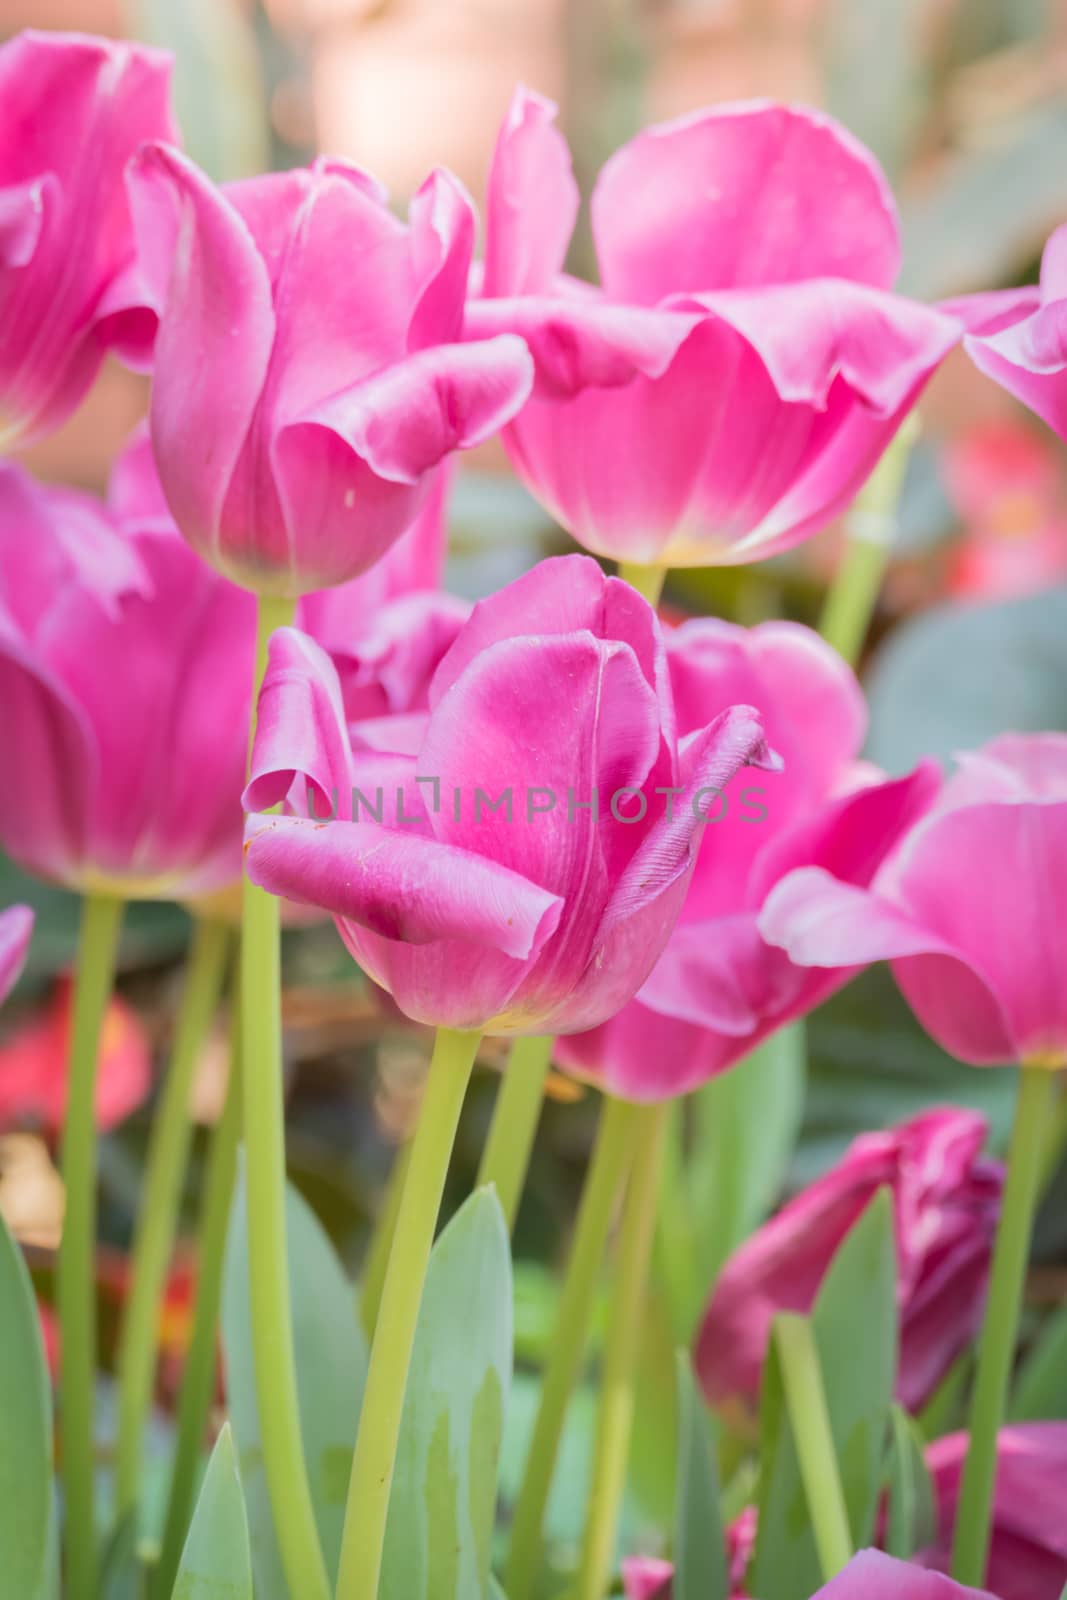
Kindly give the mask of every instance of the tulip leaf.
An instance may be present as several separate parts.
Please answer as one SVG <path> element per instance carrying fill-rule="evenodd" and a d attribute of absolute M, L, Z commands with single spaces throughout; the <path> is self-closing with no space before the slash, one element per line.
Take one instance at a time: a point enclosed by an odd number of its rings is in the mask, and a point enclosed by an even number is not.
<path fill-rule="evenodd" d="M 901 1406 L 894 1404 L 891 1410 L 891 1433 L 888 1463 L 888 1520 L 885 1547 L 889 1554 L 904 1560 L 932 1544 L 936 1533 L 936 1501 L 934 1488 L 925 1460 L 923 1435 L 916 1422 Z"/>
<path fill-rule="evenodd" d="M 1049 1317 L 1021 1365 L 1008 1408 L 1008 1420 L 1015 1422 L 1067 1419 L 1067 1304 Z"/>
<path fill-rule="evenodd" d="M 504 1411 L 510 1385 L 512 1361 L 512 1286 L 508 1234 L 500 1204 L 492 1187 L 476 1190 L 444 1230 L 431 1254 L 409 1373 L 387 1527 L 379 1600 L 461 1600 L 486 1595 Z"/>
<path fill-rule="evenodd" d="M 330 1574 L 336 1575 L 349 1475 L 367 1365 L 366 1344 L 358 1320 L 354 1293 L 318 1220 L 291 1184 L 286 1190 L 286 1221 L 292 1319 L 303 1442 L 319 1534 Z M 272 1525 L 255 1393 L 246 1239 L 247 1201 L 242 1169 L 238 1177 L 230 1223 L 222 1307 L 222 1332 L 226 1364 L 229 1413 L 237 1444 L 248 1515 L 257 1600 L 286 1600 L 287 1594 Z"/>
<path fill-rule="evenodd" d="M 51 1567 L 52 1477 L 52 1428 L 51 1395 L 34 1292 L 22 1253 L 0 1216 L 0 1476 L 0 1551 L 4 1552 L 0 1595 L 34 1600 L 48 1593 Z"/>
<path fill-rule="evenodd" d="M 871 1543 L 880 1485 L 897 1359 L 896 1264 L 892 1204 L 888 1190 L 877 1194 L 840 1245 L 823 1280 L 812 1311 L 812 1327 L 826 1387 L 831 1430 L 840 1469 L 854 1549 Z M 761 1457 L 757 1543 L 747 1588 L 767 1600 L 806 1600 L 820 1587 L 821 1575 L 785 1401 L 778 1356 L 772 1342 L 765 1361 L 761 1397 Z"/>
<path fill-rule="evenodd" d="M 728 1568 L 720 1510 L 720 1493 L 717 1464 L 702 1397 L 695 1381 L 688 1352 L 678 1351 L 676 1361 L 678 1393 L 679 1441 L 672 1600 L 726 1600 L 729 1592 Z"/>
<path fill-rule="evenodd" d="M 218 1436 L 196 1505 L 175 1582 L 172 1600 L 252 1600 L 253 1589 L 248 1520 L 230 1427 L 227 1422 Z"/>

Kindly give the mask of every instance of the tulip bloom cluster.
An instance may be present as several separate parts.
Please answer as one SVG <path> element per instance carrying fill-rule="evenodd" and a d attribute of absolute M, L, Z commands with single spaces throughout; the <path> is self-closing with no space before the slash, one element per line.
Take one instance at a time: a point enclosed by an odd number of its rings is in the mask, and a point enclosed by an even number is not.
<path fill-rule="evenodd" d="M 0 463 L 0 846 L 22 869 L 82 897 L 78 967 L 40 1014 L 6 1013 L 0 1049 L 0 1122 L 56 1135 L 67 1202 L 56 1274 L 62 1494 L 51 1485 L 52 1421 L 39 1315 L 20 1253 L 0 1228 L 0 1330 L 6 1354 L 0 1543 L 19 1597 L 54 1592 L 58 1542 L 65 1596 L 96 1600 L 118 1583 L 159 1600 L 207 1589 L 274 1600 L 457 1600 L 493 1594 L 498 1462 L 512 1360 L 513 1295 L 509 1246 L 550 1061 L 598 1092 L 598 1124 L 500 1574 L 509 1600 L 558 1589 L 592 1600 L 611 1592 L 635 1408 L 660 1408 L 663 1374 L 641 1376 L 669 1325 L 679 1341 L 675 1526 L 621 1562 L 629 1600 L 758 1594 L 761 1600 L 983 1600 L 1060 1600 L 1067 1549 L 1045 1482 L 1065 1470 L 1062 1424 L 1004 1426 L 1029 1244 L 1067 1043 L 1067 971 L 1058 907 L 1067 900 L 1067 735 L 1003 733 L 979 750 L 892 777 L 863 759 L 867 705 L 852 662 L 799 622 L 661 621 L 655 608 L 667 568 L 749 564 L 792 548 L 899 471 L 909 418 L 928 380 L 954 345 L 1067 438 L 1067 233 L 1052 236 L 1038 287 L 928 307 L 895 292 L 901 250 L 893 197 L 873 157 L 828 116 L 766 101 L 717 106 L 641 132 L 607 160 L 590 198 L 598 284 L 564 272 L 579 194 L 551 103 L 517 89 L 490 162 L 484 257 L 475 261 L 475 207 L 451 173 L 433 171 L 399 219 L 374 177 L 339 159 L 217 186 L 182 152 L 168 106 L 169 61 L 138 46 L 28 32 L 0 49 L 0 444 L 9 451 L 56 428 L 82 400 L 108 350 L 152 377 L 149 417 L 116 461 L 104 501 Z M 355 964 L 408 1020 L 436 1030 L 419 1121 L 370 1253 L 359 1306 L 312 1215 L 286 1191 L 279 946 L 281 913 L 330 917 Z M 962 1062 L 1022 1070 L 1008 1163 L 990 1158 L 985 1119 L 950 1105 L 866 1135 L 775 1213 L 768 1154 L 803 1087 L 795 1026 L 870 963 L 886 960 L 922 1028 Z M 96 1481 L 96 1135 L 146 1097 L 149 1047 L 113 986 L 123 905 L 132 898 L 179 900 L 196 921 L 169 1062 L 155 1107 L 118 1339 L 113 1553 L 104 1569 Z M 143 1456 L 190 1141 L 189 1091 L 233 964 L 231 1083 L 206 1166 L 197 1277 L 162 1539 L 142 1540 Z M 519 479 L 586 551 L 546 560 L 474 606 L 441 590 L 453 456 L 499 434 Z M 548 1527 L 549 1489 L 607 1255 L 613 1259 L 590 1476 L 575 1571 Z M 513 1039 L 474 1193 L 434 1241 L 468 1081 L 484 1035 Z M 19 905 L 0 910 L 0 1002 L 21 975 L 34 917 Z M 964 1421 L 953 1383 L 973 1348 L 977 1365 L 966 1429 L 927 1439 L 931 1415 Z M 713 1197 L 726 1244 L 686 1310 L 710 1224 L 692 1196 Z M 218 1392 L 229 1416 L 202 1471 L 207 1417 Z M 709 1164 L 696 1135 L 719 1115 L 726 1129 Z M 867 627 L 845 563 L 834 592 Z M 215 1359 L 221 1306 L 227 1372 L 219 1392 Z M 717 1459 L 739 1469 L 722 1495 Z"/>

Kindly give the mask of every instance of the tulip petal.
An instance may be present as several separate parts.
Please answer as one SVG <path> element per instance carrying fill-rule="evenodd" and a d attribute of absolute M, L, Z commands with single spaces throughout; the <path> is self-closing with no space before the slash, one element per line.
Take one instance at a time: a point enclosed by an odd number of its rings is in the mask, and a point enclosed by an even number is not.
<path fill-rule="evenodd" d="M 579 208 L 579 194 L 566 142 L 554 126 L 558 108 L 551 100 L 521 86 L 515 90 L 494 150 L 487 189 L 485 262 L 482 291 L 485 296 L 528 295 L 545 290 L 562 267 Z"/>
<path fill-rule="evenodd" d="M 812 1600 L 995 1600 L 986 1592 L 966 1587 L 939 1573 L 919 1569 L 910 1563 L 895 1559 L 877 1550 L 866 1549 L 853 1556 L 846 1567 L 818 1591 Z"/>
<path fill-rule="evenodd" d="M 352 779 L 345 715 L 337 669 L 322 647 L 299 630 L 289 627 L 277 630 L 271 637 L 266 671 L 259 697 L 249 779 L 242 802 L 247 811 L 267 810 L 283 801 L 297 779 L 303 778 L 314 795 L 315 814 L 350 819 Z"/>
<path fill-rule="evenodd" d="M 34 913 L 28 906 L 14 905 L 0 912 L 0 1005 L 4 1001 L 19 978 L 25 962 L 34 925 Z"/>
<path fill-rule="evenodd" d="M 409 210 L 410 246 L 418 290 L 406 337 L 410 350 L 461 340 L 476 222 L 472 201 L 455 176 L 440 168 L 429 177 L 414 197 Z"/>

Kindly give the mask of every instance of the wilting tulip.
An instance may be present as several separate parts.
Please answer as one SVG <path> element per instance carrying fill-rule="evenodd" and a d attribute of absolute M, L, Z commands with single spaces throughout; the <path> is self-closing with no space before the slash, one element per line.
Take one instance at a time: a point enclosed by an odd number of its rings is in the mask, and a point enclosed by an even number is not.
<path fill-rule="evenodd" d="M 930 764 L 894 782 L 856 759 L 866 731 L 866 708 L 858 683 L 839 656 L 807 628 L 779 621 L 748 629 L 704 618 L 687 623 L 666 638 L 680 734 L 687 735 L 715 710 L 739 701 L 753 705 L 762 716 L 770 746 L 784 757 L 784 769 L 758 785 L 744 772 L 705 806 L 708 820 L 701 854 L 679 922 L 656 968 L 634 1001 L 595 1031 L 560 1042 L 558 1061 L 630 1099 L 653 1100 L 686 1092 L 739 1060 L 782 1024 L 808 1012 L 855 974 L 855 962 L 844 960 L 832 973 L 798 966 L 759 936 L 759 911 L 774 882 L 801 863 L 816 863 L 844 883 L 866 885 L 899 838 L 931 801 L 938 777 Z"/>
<path fill-rule="evenodd" d="M 819 113 L 760 102 L 715 107 L 642 132 L 607 161 L 592 193 L 592 224 L 602 287 L 596 290 L 560 275 L 579 200 L 566 146 L 552 125 L 555 107 L 540 97 L 520 90 L 501 129 L 490 175 L 483 299 L 469 305 L 467 327 L 472 336 L 512 328 L 527 339 L 538 372 L 534 397 L 504 432 L 517 473 L 580 543 L 599 554 L 630 562 L 675 566 L 742 563 L 788 548 L 823 525 L 852 498 L 917 400 L 924 383 L 962 333 L 960 320 L 890 292 L 899 266 L 898 224 L 891 193 L 874 160 L 841 126 Z"/>
<path fill-rule="evenodd" d="M 995 1600 L 992 1595 L 959 1584 L 939 1573 L 928 1571 L 871 1549 L 860 1552 L 828 1583 L 818 1590 L 811 1600 Z"/>
<path fill-rule="evenodd" d="M 1053 1069 L 1067 1065 L 1067 1004 L 1060 908 L 1067 900 L 1067 735 L 1004 735 L 976 751 L 959 756 L 959 770 L 948 782 L 936 807 L 914 827 L 894 856 L 865 888 L 841 883 L 819 865 L 803 867 L 789 874 L 772 890 L 760 919 L 761 933 L 800 963 L 824 967 L 889 958 L 898 984 L 925 1029 L 951 1054 L 978 1065 L 1017 1061 Z"/>
<path fill-rule="evenodd" d="M 646 601 L 583 557 L 550 560 L 476 607 L 432 681 L 429 718 L 416 754 L 382 756 L 350 745 L 336 672 L 316 645 L 292 629 L 274 635 L 245 805 L 256 812 L 281 802 L 298 778 L 320 817 L 337 811 L 330 822 L 295 816 L 251 818 L 246 849 L 249 875 L 272 892 L 330 909 L 352 954 L 413 1019 L 449 1027 L 506 1034 L 564 1032 L 593 1025 L 622 1006 L 648 974 L 680 910 L 696 856 L 701 796 L 725 784 L 746 761 L 768 760 L 758 716 L 746 706 L 727 709 L 680 746 L 659 625 Z"/>
<path fill-rule="evenodd" d="M 1059 1600 L 1067 1580 L 1067 1523 L 1062 1512 L 1067 1485 L 1067 1422 L 1033 1422 L 1002 1428 L 998 1438 L 995 1496 L 987 1582 L 1000 1600 Z M 918 1559 L 941 1570 L 948 1570 L 962 1467 L 969 1437 L 963 1432 L 936 1441 L 927 1450 L 927 1463 L 933 1480 L 938 1510 L 938 1542 Z"/>
<path fill-rule="evenodd" d="M 837 1165 L 792 1200 L 737 1250 L 723 1269 L 704 1315 L 696 1346 L 696 1368 L 708 1400 L 718 1404 L 730 1396 L 755 1397 L 773 1317 L 781 1310 L 808 1313 L 838 1246 L 883 1184 L 893 1192 L 897 1254 L 900 1353 L 896 1396 L 912 1411 L 922 1405 L 980 1325 L 993 1237 L 999 1209 L 1002 1169 L 980 1154 L 988 1126 L 976 1112 L 946 1109 L 925 1113 L 889 1131 L 861 1135 Z"/>
<path fill-rule="evenodd" d="M 0 1044 L 0 1129 L 41 1128 L 54 1139 L 63 1127 L 67 1104 L 69 1038 L 72 1016 L 72 986 L 69 979 L 61 979 L 42 1008 L 28 1017 Z M 146 1032 L 132 1009 L 116 996 L 110 999 L 101 1029 L 96 1090 L 96 1115 L 98 1127 L 110 1128 L 123 1120 L 144 1101 L 149 1093 L 151 1052 Z"/>
<path fill-rule="evenodd" d="M 964 344 L 975 364 L 1044 420 L 1064 440 L 1067 435 L 1067 224 L 1052 234 L 1043 253 L 1039 285 L 983 295 L 959 303 L 959 308 L 972 330 Z"/>
<path fill-rule="evenodd" d="M 144 366 L 150 352 L 153 318 L 145 316 L 122 171 L 142 140 L 177 138 L 169 109 L 170 58 L 144 47 L 80 35 L 25 32 L 0 48 L 0 101 L 4 109 L 0 135 L 0 449 L 8 451 L 58 426 L 77 406 L 92 382 L 109 347 L 135 365 Z"/>
<path fill-rule="evenodd" d="M 109 506 L 68 490 L 42 487 L 13 467 L 0 474 L 0 696 L 6 710 L 0 740 L 6 778 L 0 790 L 0 843 L 26 870 L 81 890 L 110 886 L 130 896 L 200 898 L 240 879 L 247 710 L 252 680 L 255 626 L 253 598 L 206 567 L 178 535 L 160 492 L 146 435 L 136 438 L 115 466 Z M 443 504 L 436 492 L 379 573 L 303 600 L 301 617 L 334 655 L 366 741 L 407 737 L 405 718 L 424 711 L 432 672 L 463 621 L 465 607 L 438 593 L 404 595 L 408 580 L 433 581 L 441 569 Z M 409 638 L 400 626 L 416 606 L 423 631 Z M 391 586 L 399 597 L 379 603 Z"/>
<path fill-rule="evenodd" d="M 34 914 L 28 906 L 14 905 L 0 912 L 0 1005 L 4 1001 L 18 980 L 25 962 L 34 923 Z"/>
<path fill-rule="evenodd" d="M 143 150 L 130 175 L 130 191 L 145 267 L 161 319 L 155 355 L 150 424 L 163 487 L 178 526 L 198 553 L 237 582 L 259 591 L 295 595 L 344 581 L 371 567 L 413 520 L 433 484 L 433 471 L 452 451 L 478 443 L 498 430 L 530 392 L 532 368 L 525 346 L 515 337 L 460 343 L 475 216 L 468 197 L 446 172 L 435 173 L 415 196 L 406 227 L 391 214 L 377 185 L 359 169 L 331 160 L 218 188 L 175 150 L 156 145 Z"/>

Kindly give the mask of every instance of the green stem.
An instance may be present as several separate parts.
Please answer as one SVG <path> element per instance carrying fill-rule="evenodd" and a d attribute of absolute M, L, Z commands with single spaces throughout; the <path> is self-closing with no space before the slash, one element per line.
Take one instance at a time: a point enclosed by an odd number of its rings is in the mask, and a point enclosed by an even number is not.
<path fill-rule="evenodd" d="M 642 1303 L 646 1294 L 656 1221 L 658 1191 L 670 1102 L 638 1107 L 634 1131 L 633 1160 L 616 1252 L 615 1272 L 597 1418 L 592 1477 L 578 1580 L 575 1591 L 576 1600 L 600 1600 L 607 1588 L 615 1545 L 619 1512 L 626 1476 L 632 1427 L 635 1381 L 643 1322 Z"/>
<path fill-rule="evenodd" d="M 1014 1355 L 1043 1155 L 1055 1081 L 1054 1073 L 1043 1067 L 1021 1067 L 1019 1091 L 991 1272 L 983 1327 L 979 1343 L 975 1383 L 971 1403 L 969 1444 L 961 1481 L 953 1554 L 953 1575 L 960 1583 L 980 1589 L 984 1582 L 996 1471 L 997 1440 L 1005 1409 Z"/>
<path fill-rule="evenodd" d="M 61 1169 L 65 1192 L 64 1223 L 58 1258 L 56 1288 L 61 1336 L 60 1394 L 62 1439 L 61 1471 L 65 1514 L 66 1554 L 66 1594 L 73 1600 L 95 1600 L 98 1566 L 94 1512 L 93 1394 L 96 1371 L 96 1312 L 94 1262 L 96 1226 L 96 1085 L 99 1038 L 112 986 L 124 902 L 110 897 L 88 896 L 83 903 L 68 1059 L 68 1100 L 62 1140 Z"/>
<path fill-rule="evenodd" d="M 618 563 L 617 576 L 628 583 L 654 607 L 658 605 L 667 575 L 667 567 L 626 562 Z"/>
<path fill-rule="evenodd" d="M 240 975 L 243 1105 L 247 1179 L 247 1238 L 254 1375 L 265 1471 L 278 1546 L 289 1589 L 303 1600 L 329 1600 L 329 1582 L 316 1525 L 301 1435 L 291 1314 L 285 1216 L 284 1105 L 280 1015 L 280 937 L 278 900 L 245 878 L 243 886 Z M 256 697 L 265 667 L 270 633 L 291 618 L 295 602 L 259 595 L 256 676 Z"/>
<path fill-rule="evenodd" d="M 440 1028 L 437 1033 L 387 1269 L 371 1354 L 349 1485 L 337 1587 L 337 1600 L 376 1600 L 405 1391 L 423 1287 L 451 1153 L 480 1035 Z"/>
<path fill-rule="evenodd" d="M 412 1141 L 410 1137 L 395 1153 L 383 1203 L 375 1225 L 364 1268 L 360 1302 L 361 1320 L 368 1342 L 372 1341 L 377 1320 L 402 1197 L 411 1156 Z"/>
<path fill-rule="evenodd" d="M 509 1600 L 528 1600 L 537 1585 L 542 1529 L 567 1407 L 584 1359 L 589 1326 L 613 1211 L 628 1168 L 639 1108 L 630 1103 L 605 1096 L 597 1136 L 578 1211 L 571 1252 L 542 1383 L 538 1410 L 513 1517 L 505 1586 Z"/>
<path fill-rule="evenodd" d="M 170 1600 L 192 1513 L 201 1456 L 217 1370 L 218 1327 L 227 1239 L 241 1128 L 240 1006 L 235 1003 L 231 1019 L 230 1073 L 224 1109 L 212 1135 L 198 1229 L 197 1282 L 192 1335 L 183 1370 L 176 1428 L 176 1443 L 161 1554 L 150 1584 L 151 1600 Z"/>
<path fill-rule="evenodd" d="M 918 428 L 910 419 L 899 432 L 860 491 L 846 518 L 847 542 L 844 555 L 825 602 L 819 626 L 820 633 L 851 666 L 859 661 L 891 554 L 897 523 L 897 513 L 907 464 Z"/>
<path fill-rule="evenodd" d="M 510 1231 L 514 1224 L 524 1186 L 541 1110 L 545 1083 L 550 1065 L 553 1043 L 552 1036 L 532 1036 L 517 1039 L 512 1048 L 498 1093 L 477 1179 L 478 1185 L 494 1184 Z"/>
<path fill-rule="evenodd" d="M 189 1102 L 195 1070 L 218 1005 L 231 944 L 231 931 L 223 924 L 204 920 L 195 926 L 169 1067 L 153 1123 L 147 1157 L 145 1188 L 134 1238 L 130 1293 L 122 1326 L 117 1364 L 119 1389 L 116 1470 L 116 1514 L 119 1519 L 137 1504 L 141 1480 L 144 1429 L 153 1394 L 160 1301 L 174 1245 L 191 1133 Z"/>
<path fill-rule="evenodd" d="M 823 1577 L 827 1582 L 848 1563 L 853 1553 L 847 1511 L 832 1434 L 821 1367 L 810 1320 L 793 1313 L 779 1313 L 773 1324 L 785 1399 Z"/>

